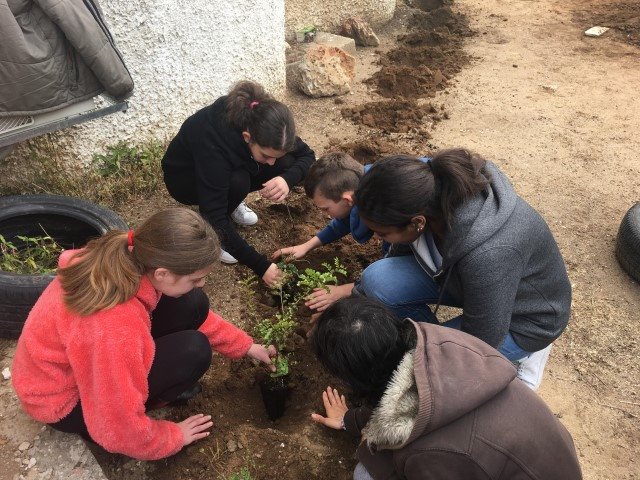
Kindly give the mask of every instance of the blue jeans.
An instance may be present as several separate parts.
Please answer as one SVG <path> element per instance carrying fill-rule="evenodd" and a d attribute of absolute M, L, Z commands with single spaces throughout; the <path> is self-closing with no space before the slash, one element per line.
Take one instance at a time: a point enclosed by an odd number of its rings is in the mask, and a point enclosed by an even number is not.
<path fill-rule="evenodd" d="M 408 317 L 416 321 L 424 321 L 432 323 L 438 323 L 428 304 L 436 304 L 440 294 L 440 288 L 433 280 L 420 266 L 412 255 L 386 258 L 377 261 L 368 266 L 362 273 L 359 287 L 367 297 L 375 299 L 386 305 L 397 315 L 402 318 Z M 442 305 L 461 307 L 462 303 L 454 299 L 445 292 L 442 299 Z"/>
<path fill-rule="evenodd" d="M 383 303 L 397 315 L 402 318 L 407 317 L 419 322 L 439 323 L 428 304 L 437 304 L 441 291 L 439 286 L 420 266 L 413 256 L 401 256 L 387 258 L 374 262 L 365 269 L 362 274 L 359 287 L 367 297 L 375 299 Z M 533 353 L 524 350 L 518 346 L 510 332 L 509 332 L 498 349 L 509 361 L 517 361 Z M 454 298 L 445 291 L 440 304 L 453 307 L 462 307 L 462 301 Z M 463 316 L 459 316 L 441 325 L 451 328 L 461 329 Z"/>

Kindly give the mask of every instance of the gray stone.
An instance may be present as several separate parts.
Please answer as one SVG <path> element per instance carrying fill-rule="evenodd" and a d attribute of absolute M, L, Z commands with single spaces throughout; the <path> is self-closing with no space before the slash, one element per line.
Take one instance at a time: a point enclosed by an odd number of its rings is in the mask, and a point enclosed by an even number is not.
<path fill-rule="evenodd" d="M 339 48 L 343 50 L 351 55 L 355 55 L 356 51 L 356 43 L 353 38 L 346 37 L 333 34 L 326 32 L 318 32 L 314 40 L 316 44 Z"/>
<path fill-rule="evenodd" d="M 22 452 L 26 451 L 30 446 L 30 443 L 25 441 L 26 442 L 22 442 L 18 447 L 18 450 Z"/>

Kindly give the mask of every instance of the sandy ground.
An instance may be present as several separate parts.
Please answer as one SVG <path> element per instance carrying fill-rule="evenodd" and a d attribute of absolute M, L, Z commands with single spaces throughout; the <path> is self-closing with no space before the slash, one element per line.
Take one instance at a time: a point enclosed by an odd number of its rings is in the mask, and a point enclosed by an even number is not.
<path fill-rule="evenodd" d="M 628 208 L 640 199 L 640 101 L 638 97 L 640 50 L 611 35 L 595 39 L 585 37 L 581 32 L 592 25 L 572 21 L 575 10 L 590 8 L 583 2 L 466 0 L 458 3 L 468 15 L 472 28 L 482 33 L 470 42 L 468 52 L 477 59 L 456 78 L 457 85 L 445 94 L 450 120 L 437 126 L 432 141 L 440 147 L 465 145 L 496 161 L 510 176 L 518 192 L 543 214 L 555 235 L 568 266 L 574 297 L 570 326 L 554 348 L 541 394 L 573 435 L 578 448 L 586 479 L 640 479 L 640 349 L 636 334 L 640 307 L 640 287 L 619 268 L 612 251 L 620 220 Z"/>
<path fill-rule="evenodd" d="M 586 38 L 582 31 L 598 23 L 593 13 L 616 3 L 599 1 L 511 0 L 458 0 L 454 7 L 467 15 L 475 35 L 467 40 L 464 48 L 473 59 L 432 102 L 445 106 L 448 118 L 432 126 L 430 140 L 391 134 L 385 137 L 402 154 L 455 146 L 468 147 L 495 161 L 511 178 L 517 191 L 545 217 L 556 237 L 565 259 L 574 289 L 573 313 L 569 327 L 554 347 L 540 394 L 573 435 L 587 480 L 640 479 L 640 347 L 636 335 L 640 305 L 640 286 L 619 268 L 613 253 L 617 228 L 626 210 L 640 199 L 640 136 L 640 102 L 638 98 L 640 48 L 628 43 L 622 34 L 612 31 L 599 38 Z M 37 446 L 48 433 L 20 413 L 7 381 L 0 381 L 0 479 L 55 477 L 33 475 L 17 462 L 38 457 Z M 370 136 L 372 132 L 344 120 L 334 99 L 310 100 L 292 92 L 286 99 L 294 111 L 303 138 L 320 154 L 330 145 L 342 144 Z M 377 98 L 371 86 L 361 83 L 375 71 L 378 54 L 372 48 L 358 52 L 358 73 L 353 94 L 342 98 L 347 107 Z M 239 320 L 237 306 L 232 306 L 234 284 L 230 280 L 229 289 L 219 291 L 213 305 L 231 320 Z M 402 23 L 402 8 L 396 21 L 380 34 L 383 43 L 378 52 L 387 50 Z M 15 342 L 3 341 L 1 367 L 9 366 Z M 27 451 L 17 453 L 19 443 L 30 442 Z M 234 279 L 237 269 L 219 274 Z M 55 440 L 64 448 L 66 437 Z M 74 477 L 73 469 L 64 476 Z"/>

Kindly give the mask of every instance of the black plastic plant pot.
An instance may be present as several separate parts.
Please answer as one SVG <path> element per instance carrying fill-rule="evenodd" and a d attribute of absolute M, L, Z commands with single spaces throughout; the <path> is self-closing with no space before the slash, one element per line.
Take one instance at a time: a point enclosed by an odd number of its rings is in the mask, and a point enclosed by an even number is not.
<path fill-rule="evenodd" d="M 286 409 L 286 403 L 290 394 L 291 390 L 288 384 L 288 376 L 271 377 L 267 376 L 259 382 L 261 392 L 264 405 L 268 416 L 270 420 L 274 421 L 283 416 Z"/>

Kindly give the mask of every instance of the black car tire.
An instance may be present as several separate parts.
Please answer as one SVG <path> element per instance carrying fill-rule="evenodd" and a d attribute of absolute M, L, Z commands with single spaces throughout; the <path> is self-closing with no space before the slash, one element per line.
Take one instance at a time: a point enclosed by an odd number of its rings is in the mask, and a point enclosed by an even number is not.
<path fill-rule="evenodd" d="M 623 269 L 628 272 L 631 277 L 640 282 L 640 202 L 638 202 L 625 214 L 618 231 L 616 246 L 616 256 Z"/>
<path fill-rule="evenodd" d="M 98 205 L 78 198 L 54 195 L 19 195 L 0 197 L 0 233 L 8 241 L 14 240 L 17 235 L 34 236 L 43 236 L 43 229 L 65 249 L 78 248 L 86 244 L 89 240 L 114 229 L 128 229 L 127 224 L 114 212 Z M 42 292 L 53 279 L 53 274 L 34 275 L 18 274 L 0 271 L 0 338 L 17 338 L 32 307 Z"/>

